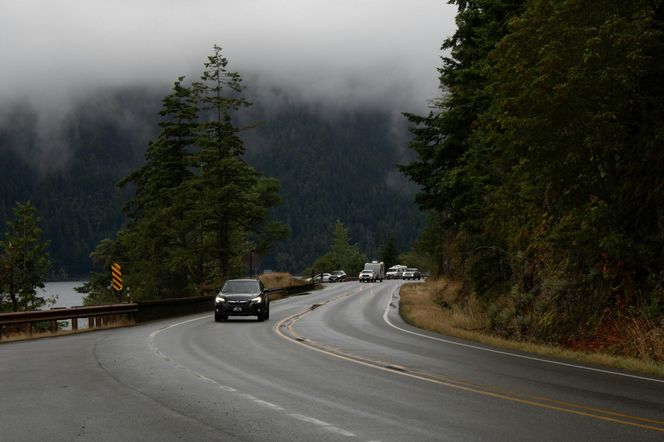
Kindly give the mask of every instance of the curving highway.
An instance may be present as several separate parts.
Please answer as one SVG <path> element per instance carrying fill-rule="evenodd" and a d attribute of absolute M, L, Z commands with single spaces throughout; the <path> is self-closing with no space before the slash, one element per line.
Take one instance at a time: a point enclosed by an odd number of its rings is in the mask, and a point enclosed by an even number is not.
<path fill-rule="evenodd" d="M 597 440 L 607 441 L 664 440 L 664 380 L 499 350 L 423 331 L 404 324 L 398 314 L 400 280 L 371 284 L 348 283 L 332 284 L 311 294 L 284 299 L 271 305 L 271 319 L 263 323 L 244 318 L 216 324 L 211 313 L 155 322 L 135 327 L 0 345 L 0 440 L 160 440 L 322 441 Z"/>

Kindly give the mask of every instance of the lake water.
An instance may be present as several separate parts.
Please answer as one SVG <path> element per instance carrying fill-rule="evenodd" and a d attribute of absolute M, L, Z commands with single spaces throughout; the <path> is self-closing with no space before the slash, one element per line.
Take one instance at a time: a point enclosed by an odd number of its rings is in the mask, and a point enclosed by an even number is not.
<path fill-rule="evenodd" d="M 56 303 L 46 308 L 59 307 L 83 306 L 83 299 L 84 295 L 75 291 L 74 288 L 82 286 L 85 281 L 63 281 L 61 282 L 49 282 L 45 283 L 45 291 L 38 292 L 38 295 L 46 297 L 46 298 L 57 295 Z"/>
<path fill-rule="evenodd" d="M 47 282 L 43 291 L 38 291 L 38 295 L 47 298 L 54 296 L 57 296 L 55 304 L 42 308 L 47 309 L 57 307 L 66 307 L 83 306 L 83 301 L 84 295 L 75 291 L 75 287 L 79 287 L 83 285 L 85 281 L 62 281 L 60 282 Z M 87 328 L 88 324 L 87 318 L 80 318 L 78 322 L 79 329 Z M 66 321 L 64 328 L 64 330 L 71 330 L 71 321 Z"/>

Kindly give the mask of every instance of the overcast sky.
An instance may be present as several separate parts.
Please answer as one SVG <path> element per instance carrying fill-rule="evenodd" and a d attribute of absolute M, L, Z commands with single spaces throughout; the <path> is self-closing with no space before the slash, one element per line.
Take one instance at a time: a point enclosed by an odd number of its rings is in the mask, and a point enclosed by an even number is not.
<path fill-rule="evenodd" d="M 238 70 L 252 87 L 251 79 L 260 76 L 260 82 L 282 86 L 311 99 L 332 98 L 337 100 L 376 101 L 391 95 L 402 101 L 403 110 L 422 106 L 437 94 L 437 71 L 442 41 L 453 32 L 456 9 L 442 0 L 66 0 L 0 0 L 0 99 L 3 104 L 24 98 L 39 102 L 46 99 L 57 102 L 89 93 L 95 87 L 134 84 L 171 84 L 181 74 L 197 74 L 215 42 L 222 46 L 233 70 Z"/>

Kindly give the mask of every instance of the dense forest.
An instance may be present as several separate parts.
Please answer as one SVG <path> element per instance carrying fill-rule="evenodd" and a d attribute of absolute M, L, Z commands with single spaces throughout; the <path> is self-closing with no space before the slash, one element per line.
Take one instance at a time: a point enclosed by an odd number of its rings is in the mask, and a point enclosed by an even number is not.
<path fill-rule="evenodd" d="M 381 108 L 360 108 L 338 109 L 321 102 L 316 104 L 295 101 L 285 93 L 269 94 L 269 102 L 251 84 L 247 84 L 246 94 L 253 105 L 241 113 L 240 124 L 257 127 L 241 132 L 247 162 L 265 175 L 278 178 L 281 183 L 282 204 L 273 209 L 274 218 L 290 226 L 293 234 L 273 246 L 271 253 L 260 258 L 259 268 L 300 272 L 328 250 L 333 241 L 336 221 L 341 221 L 349 230 L 350 241 L 369 256 L 376 257 L 386 237 L 393 233 L 401 250 L 407 250 L 420 233 L 425 218 L 412 202 L 416 188 L 398 173 L 395 164 L 414 157 L 407 152 L 407 122 L 397 114 Z M 45 237 L 50 241 L 49 254 L 53 263 L 52 278 L 87 276 L 92 265 L 89 255 L 101 239 L 113 237 L 126 220 L 122 208 L 132 193 L 131 188 L 119 189 L 117 183 L 143 164 L 148 142 L 157 135 L 161 98 L 169 92 L 166 86 L 150 89 L 140 87 L 100 91 L 75 103 L 55 132 L 41 135 L 37 111 L 27 105 L 16 106 L 0 128 L 0 172 L 3 176 L 0 192 L 0 222 L 3 227 L 17 201 L 33 201 Z"/>
<path fill-rule="evenodd" d="M 441 93 L 428 115 L 409 115 L 414 136 L 411 146 L 420 158 L 401 167 L 405 174 L 422 186 L 416 201 L 431 214 L 424 242 L 437 264 L 437 273 L 463 281 L 463 296 L 480 298 L 493 330 L 505 335 L 558 342 L 609 341 L 608 335 L 628 346 L 629 330 L 640 329 L 651 356 L 662 349 L 661 325 L 664 318 L 664 45 L 664 3 L 660 1 L 518 0 L 451 1 L 459 7 L 457 32 L 442 44 L 450 53 L 439 70 Z"/>

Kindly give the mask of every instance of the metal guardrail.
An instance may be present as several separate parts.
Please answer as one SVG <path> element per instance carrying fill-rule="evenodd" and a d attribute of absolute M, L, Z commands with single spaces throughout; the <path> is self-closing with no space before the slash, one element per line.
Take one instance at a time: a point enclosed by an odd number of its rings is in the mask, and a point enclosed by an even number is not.
<path fill-rule="evenodd" d="M 159 300 L 138 301 L 138 312 L 136 316 L 136 322 L 143 322 L 171 317 L 180 316 L 214 310 L 214 295 L 179 298 L 175 298 Z"/>
<path fill-rule="evenodd" d="M 57 334 L 59 330 L 58 321 L 71 321 L 71 331 L 76 333 L 79 329 L 79 319 L 87 319 L 88 325 L 87 329 L 93 329 L 116 323 L 122 320 L 132 323 L 141 322 L 208 311 L 212 311 L 214 304 L 214 295 L 206 296 L 144 301 L 136 303 L 128 303 L 85 307 L 57 308 L 45 310 L 5 313 L 0 313 L 0 342 L 3 338 L 4 334 L 3 328 L 26 325 L 26 333 L 28 337 L 33 335 L 34 323 L 49 322 L 51 334 Z M 274 289 L 269 289 L 270 293 L 280 292 L 285 296 L 294 295 L 316 289 L 316 283 L 310 283 L 301 285 Z"/>
<path fill-rule="evenodd" d="M 138 305 L 133 303 L 83 307 L 63 308 L 55 308 L 48 310 L 18 312 L 6 313 L 0 314 L 0 341 L 4 336 L 3 329 L 8 326 L 13 326 L 26 325 L 26 332 L 28 336 L 33 336 L 33 324 L 41 322 L 50 322 L 50 329 L 51 333 L 57 333 L 58 329 L 58 321 L 71 321 L 71 327 L 72 331 L 78 331 L 78 320 L 82 318 L 88 320 L 88 328 L 97 328 L 123 319 L 133 322 L 138 311 Z"/>
<path fill-rule="evenodd" d="M 321 284 L 313 283 L 303 284 L 299 285 L 272 289 L 268 289 L 268 293 L 277 292 L 281 292 L 285 296 L 293 295 L 307 292 L 316 288 L 316 286 Z"/>

